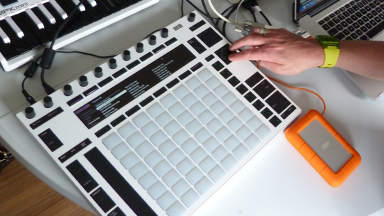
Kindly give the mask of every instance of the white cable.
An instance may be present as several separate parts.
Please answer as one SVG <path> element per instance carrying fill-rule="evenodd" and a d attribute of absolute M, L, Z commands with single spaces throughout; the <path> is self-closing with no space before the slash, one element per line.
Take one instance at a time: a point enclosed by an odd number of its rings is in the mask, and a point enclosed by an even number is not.
<path fill-rule="evenodd" d="M 235 22 L 238 23 L 238 15 L 239 9 L 241 5 L 244 1 L 245 0 L 241 0 L 238 5 L 238 6 L 236 10 L 235 18 Z"/>
<path fill-rule="evenodd" d="M 208 2 L 213 12 L 224 21 L 229 23 L 235 26 L 239 26 L 239 24 L 233 22 L 221 15 L 214 7 L 211 1 L 212 0 L 208 0 Z"/>

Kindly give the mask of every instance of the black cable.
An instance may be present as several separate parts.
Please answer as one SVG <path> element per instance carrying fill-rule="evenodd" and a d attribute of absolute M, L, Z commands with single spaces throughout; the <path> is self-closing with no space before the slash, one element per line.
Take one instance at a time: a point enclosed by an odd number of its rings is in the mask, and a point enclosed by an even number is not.
<path fill-rule="evenodd" d="M 253 17 L 255 23 L 256 22 L 257 22 L 255 14 L 252 9 L 249 9 L 249 11 Z"/>
<path fill-rule="evenodd" d="M 74 13 L 79 9 L 77 8 L 87 0 L 80 0 L 80 1 L 72 11 L 68 15 L 67 19 L 65 19 L 65 20 L 59 27 L 57 31 L 56 31 L 50 46 L 50 49 L 53 49 L 54 44 L 57 39 L 59 34 L 69 20 L 73 17 Z"/>
<path fill-rule="evenodd" d="M 25 91 L 25 89 L 24 84 L 28 77 L 25 77 L 23 81 L 22 82 L 22 90 Z"/>
<path fill-rule="evenodd" d="M 237 8 L 238 3 L 237 5 L 236 3 L 236 7 L 234 7 L 230 10 L 232 11 L 229 11 L 227 15 L 225 16 L 227 19 L 234 13 Z M 222 29 L 223 27 L 223 36 L 227 38 L 226 35 L 225 29 L 226 27 L 227 22 L 224 22 L 223 25 Z"/>
<path fill-rule="evenodd" d="M 158 29 L 154 31 L 148 35 L 143 39 L 145 39 L 149 37 L 155 33 L 163 29 Z"/>
<path fill-rule="evenodd" d="M 217 25 L 215 23 L 212 16 L 210 15 L 205 3 L 205 0 L 201 0 L 203 7 L 206 13 L 208 18 L 209 18 L 211 22 L 218 31 L 221 32 Z"/>
<path fill-rule="evenodd" d="M 184 0 L 181 0 L 181 17 L 185 16 L 184 15 L 183 6 Z"/>
<path fill-rule="evenodd" d="M 117 55 L 102 56 L 90 53 L 88 53 L 80 51 L 70 51 L 58 50 L 55 52 L 60 53 L 76 53 L 90 56 L 98 58 L 112 58 L 116 56 Z"/>
<path fill-rule="evenodd" d="M 208 18 L 210 18 L 209 15 L 208 15 L 201 10 L 189 0 L 185 0 L 193 7 L 201 14 L 207 17 Z M 210 17 L 213 19 L 215 19 L 222 20 L 219 18 L 214 18 Z"/>
<path fill-rule="evenodd" d="M 267 22 L 268 24 L 268 25 L 272 26 L 271 22 L 269 20 L 261 10 L 260 13 L 264 18 Z"/>
<path fill-rule="evenodd" d="M 220 14 L 224 16 L 225 13 L 229 10 L 234 7 L 237 7 L 238 4 L 235 4 L 231 6 L 224 10 L 224 11 Z M 220 19 L 216 20 L 216 25 L 218 25 L 220 20 L 218 20 Z"/>

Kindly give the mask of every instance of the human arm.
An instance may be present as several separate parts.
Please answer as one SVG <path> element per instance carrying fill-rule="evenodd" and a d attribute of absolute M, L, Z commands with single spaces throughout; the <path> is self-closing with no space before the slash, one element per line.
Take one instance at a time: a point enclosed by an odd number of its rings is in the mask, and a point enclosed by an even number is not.
<path fill-rule="evenodd" d="M 277 73 L 287 75 L 292 75 L 300 73 L 307 69 L 323 65 L 325 57 L 323 48 L 317 40 L 309 39 L 305 39 L 284 29 L 268 29 L 266 35 L 258 35 L 259 29 L 255 29 L 253 33 L 242 38 L 234 43 L 230 48 L 231 52 L 246 46 L 250 46 L 250 48 L 235 54 L 229 55 L 229 60 L 233 61 L 248 60 L 254 60 L 259 61 L 260 65 Z M 361 75 L 375 79 L 384 80 L 384 42 L 366 41 L 340 41 L 340 54 L 336 66 Z"/>

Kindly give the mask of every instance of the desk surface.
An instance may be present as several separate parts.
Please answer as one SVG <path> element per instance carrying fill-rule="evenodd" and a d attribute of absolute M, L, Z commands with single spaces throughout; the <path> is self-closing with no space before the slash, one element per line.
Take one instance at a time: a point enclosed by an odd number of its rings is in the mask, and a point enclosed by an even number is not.
<path fill-rule="evenodd" d="M 321 95 L 327 103 L 327 110 L 324 116 L 362 156 L 362 163 L 339 188 L 330 187 L 281 134 L 257 155 L 198 211 L 198 215 L 345 215 L 368 215 L 374 213 L 382 214 L 384 206 L 384 140 L 384 98 L 372 101 L 365 97 L 340 69 L 328 69 L 313 68 L 295 76 L 279 76 L 265 69 L 261 70 L 266 74 L 284 81 L 292 85 L 311 89 Z M 65 196 L 88 210 L 95 212 L 64 174 L 52 162 L 33 139 L 16 120 L 14 114 L 27 106 L 21 92 L 21 86 L 25 66 L 10 73 L 0 72 L 0 139 L 19 161 L 43 181 Z M 78 50 L 103 55 L 109 55 L 131 46 L 153 31 L 171 23 L 181 16 L 180 1 L 161 0 L 158 4 L 67 46 L 64 50 Z M 57 54 L 54 64 L 46 74 L 46 81 L 56 88 L 80 76 L 84 71 L 103 60 L 76 54 Z M 295 30 L 295 26 L 291 20 L 291 1 L 281 0 L 259 0 L 260 5 L 274 26 Z M 306 92 L 279 87 L 303 110 L 302 116 L 312 109 L 322 110 L 322 103 L 317 97 Z M 39 77 L 27 80 L 26 87 L 31 95 L 38 99 L 44 98 L 44 91 L 40 84 Z M 223 0 L 213 0 L 220 12 L 230 5 Z M 227 24 L 227 32 L 233 41 L 240 37 L 232 31 L 233 27 Z M 185 3 L 184 12 L 189 13 L 194 8 Z M 240 17 L 251 19 L 243 10 Z M 201 5 L 200 1 L 194 0 L 197 5 Z M 258 17 L 258 21 L 264 21 L 262 17 Z"/>

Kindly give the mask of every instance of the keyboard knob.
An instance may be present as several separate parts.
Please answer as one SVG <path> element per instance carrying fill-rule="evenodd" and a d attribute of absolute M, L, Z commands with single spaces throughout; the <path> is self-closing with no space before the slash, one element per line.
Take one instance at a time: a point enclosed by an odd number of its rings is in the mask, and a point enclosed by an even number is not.
<path fill-rule="evenodd" d="M 115 58 L 111 58 L 109 61 L 109 67 L 110 69 L 114 69 L 117 68 L 117 63 Z"/>
<path fill-rule="evenodd" d="M 80 76 L 79 81 L 80 86 L 84 87 L 88 85 L 88 81 L 86 76 L 82 75 L 84 76 Z"/>
<path fill-rule="evenodd" d="M 53 106 L 53 102 L 51 97 L 50 96 L 46 96 L 43 101 L 44 101 L 44 106 L 47 108 L 49 108 Z"/>
<path fill-rule="evenodd" d="M 103 76 L 103 72 L 101 67 L 96 67 L 95 69 L 95 73 L 94 74 L 96 78 L 99 78 Z"/>
<path fill-rule="evenodd" d="M 139 53 L 142 53 L 144 51 L 144 47 L 143 43 L 138 43 L 136 47 L 136 51 Z"/>
<path fill-rule="evenodd" d="M 163 28 L 161 31 L 161 37 L 163 38 L 167 38 L 168 36 L 168 29 L 167 28 Z"/>
<path fill-rule="evenodd" d="M 188 21 L 190 22 L 194 22 L 195 18 L 195 14 L 194 13 L 190 13 L 188 17 Z"/>
<path fill-rule="evenodd" d="M 123 53 L 123 60 L 127 61 L 130 60 L 131 57 L 130 52 L 129 50 L 125 50 Z"/>
<path fill-rule="evenodd" d="M 64 88 L 64 95 L 69 96 L 73 94 L 73 91 L 71 85 L 65 85 Z"/>
<path fill-rule="evenodd" d="M 155 35 L 151 35 L 149 38 L 149 44 L 151 45 L 155 45 L 156 43 L 156 36 Z"/>
<path fill-rule="evenodd" d="M 35 117 L 36 115 L 36 114 L 33 108 L 31 107 L 27 107 L 25 110 L 25 112 L 26 118 L 31 119 Z"/>

